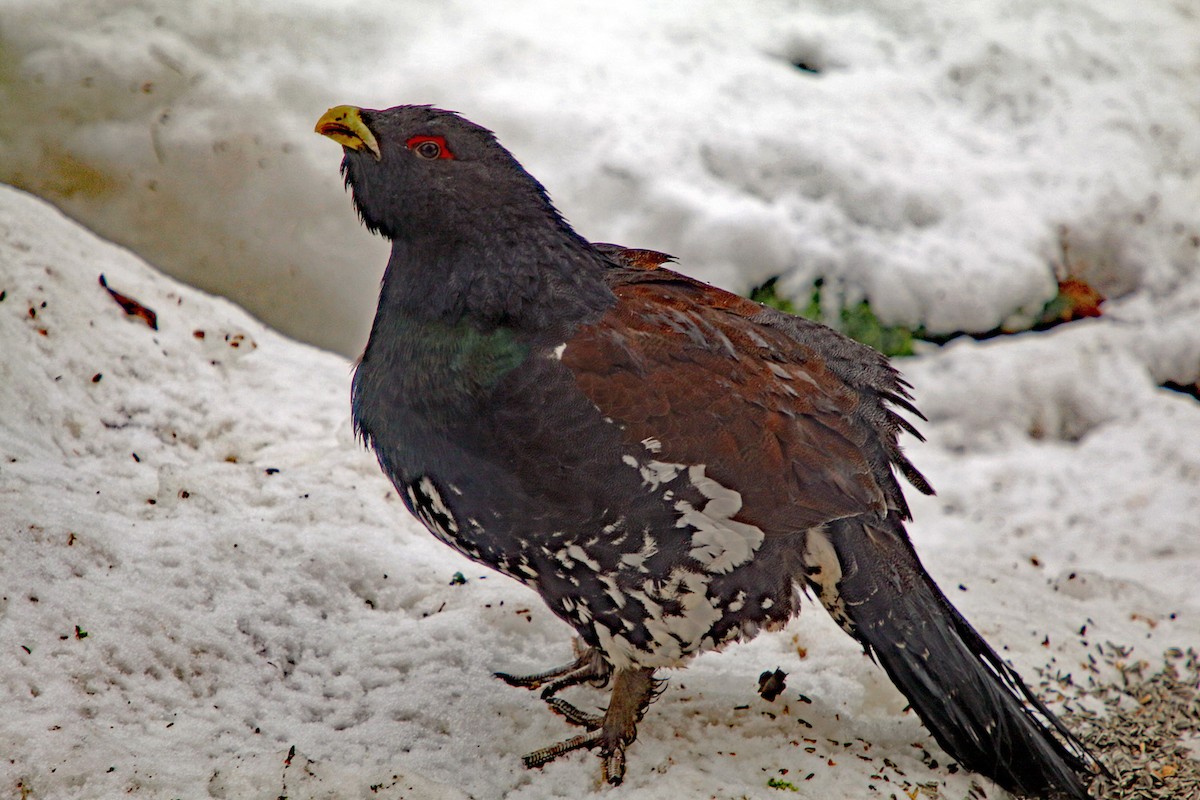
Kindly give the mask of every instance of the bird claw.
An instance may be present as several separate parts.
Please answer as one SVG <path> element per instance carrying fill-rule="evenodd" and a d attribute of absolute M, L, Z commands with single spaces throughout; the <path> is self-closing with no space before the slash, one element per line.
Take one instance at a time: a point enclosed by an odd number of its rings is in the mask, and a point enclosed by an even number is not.
<path fill-rule="evenodd" d="M 608 784 L 616 786 L 622 784 L 626 766 L 624 745 L 618 744 L 615 748 L 608 752 L 601 751 L 602 763 L 602 779 Z"/>
<path fill-rule="evenodd" d="M 603 782 L 616 786 L 622 783 L 626 768 L 625 747 L 628 742 L 620 741 L 606 741 L 606 733 L 602 728 L 586 734 L 582 734 L 523 756 L 522 760 L 525 768 L 539 768 L 561 756 L 579 749 L 591 749 L 600 744 L 602 764 L 601 770 Z"/>
<path fill-rule="evenodd" d="M 582 734 L 544 748 L 529 753 L 522 757 L 522 762 L 526 768 L 539 768 L 562 755 L 583 748 L 590 749 L 598 743 L 601 733 L 598 729 L 586 734 Z"/>
<path fill-rule="evenodd" d="M 584 711 L 567 701 L 556 697 L 546 698 L 547 704 L 555 711 L 562 715 L 572 724 L 593 730 L 602 727 L 605 718 L 603 714 L 592 714 Z"/>
<path fill-rule="evenodd" d="M 522 758 L 526 768 L 539 768 L 562 755 L 581 749 L 592 749 L 599 746 L 602 763 L 602 778 L 607 784 L 616 785 L 622 783 L 625 772 L 625 748 L 635 740 L 637 735 L 636 726 L 655 694 L 659 682 L 654 679 L 652 668 L 627 668 L 616 673 L 609 706 L 603 715 L 594 715 L 582 711 L 572 704 L 559 698 L 547 697 L 547 703 L 570 722 L 591 729 L 585 733 L 530 753 Z"/>
<path fill-rule="evenodd" d="M 600 688 L 606 685 L 612 673 L 612 668 L 595 648 L 577 648 L 577 657 L 575 661 L 543 672 L 526 675 L 515 675 L 496 671 L 495 676 L 512 686 L 533 691 L 540 689 L 542 698 L 547 701 L 561 690 L 586 682 Z"/>

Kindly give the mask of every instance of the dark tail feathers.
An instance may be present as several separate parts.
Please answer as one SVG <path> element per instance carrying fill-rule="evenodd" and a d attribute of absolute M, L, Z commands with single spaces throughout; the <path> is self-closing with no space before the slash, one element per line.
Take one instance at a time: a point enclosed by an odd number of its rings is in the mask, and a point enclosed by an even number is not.
<path fill-rule="evenodd" d="M 969 769 L 981 773 L 1015 794 L 1087 800 L 1086 776 L 1105 769 L 1033 693 L 949 602 L 922 566 L 898 520 L 891 520 L 873 528 L 861 518 L 834 522 L 823 532 L 811 532 L 807 556 L 811 584 L 832 616 L 877 659 L 945 751 Z M 836 581 L 827 573 L 841 569 Z"/>

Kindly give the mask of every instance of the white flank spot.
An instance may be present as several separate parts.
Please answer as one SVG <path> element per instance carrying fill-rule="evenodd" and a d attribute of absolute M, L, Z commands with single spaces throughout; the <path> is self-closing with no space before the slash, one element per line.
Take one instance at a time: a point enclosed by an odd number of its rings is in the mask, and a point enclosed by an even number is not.
<path fill-rule="evenodd" d="M 837 587 L 842 577 L 842 568 L 834 546 L 827 532 L 822 528 L 813 528 L 808 531 L 803 558 L 805 565 L 810 571 L 808 577 L 810 581 L 816 584 L 818 598 L 831 616 L 848 633 L 853 630 L 854 624 L 846 612 L 844 602 Z"/>
<path fill-rule="evenodd" d="M 554 555 L 555 559 L 560 563 L 568 570 L 574 569 L 575 561 L 571 556 L 568 548 L 563 548 L 555 552 Z"/>
<path fill-rule="evenodd" d="M 743 608 L 746 595 L 745 591 L 739 590 L 734 599 L 727 606 L 727 611 L 732 612 L 737 612 Z"/>
<path fill-rule="evenodd" d="M 817 585 L 817 598 L 842 629 L 853 636 L 854 632 L 854 621 L 846 611 L 846 602 L 838 589 L 838 584 L 841 580 L 841 561 L 829 535 L 823 528 L 811 528 L 804 549 L 804 564 L 809 570 L 809 581 Z"/>
<path fill-rule="evenodd" d="M 602 533 L 607 534 L 611 534 L 622 528 L 625 522 L 625 517 L 621 516 L 614 522 L 606 526 L 602 529 Z"/>
<path fill-rule="evenodd" d="M 837 595 L 836 587 L 842 576 L 841 564 L 831 540 L 823 528 L 813 528 L 808 531 L 803 558 L 805 565 L 816 573 L 809 575 L 810 580 L 817 584 L 822 592 L 828 592 L 835 596 Z"/>
<path fill-rule="evenodd" d="M 624 594 L 622 593 L 616 580 L 608 575 L 599 575 L 601 583 L 605 586 L 604 592 L 612 599 L 618 608 L 624 608 L 626 601 Z"/>
<path fill-rule="evenodd" d="M 636 553 L 630 554 L 626 554 L 621 557 L 621 563 L 625 565 L 643 572 L 647 570 L 643 563 L 657 552 L 657 545 L 655 541 L 648 533 L 644 533 L 643 545 Z"/>
<path fill-rule="evenodd" d="M 655 489 L 660 485 L 674 480 L 686 466 L 682 464 L 655 461 L 651 461 L 640 467 L 640 471 L 644 482 L 650 489 Z"/>
<path fill-rule="evenodd" d="M 686 501 L 680 501 L 674 506 L 681 514 L 676 527 L 692 526 L 696 529 L 692 536 L 693 547 L 689 554 L 712 572 L 725 573 L 748 561 L 766 538 L 760 528 L 731 519 L 743 507 L 740 494 L 705 476 L 705 465 L 689 467 L 689 478 L 694 487 L 709 500 L 702 509 L 697 510 Z"/>
<path fill-rule="evenodd" d="M 422 478 L 420 485 L 421 492 L 429 498 L 431 507 L 436 513 L 443 515 L 447 518 L 448 523 L 448 527 L 451 532 L 457 532 L 458 528 L 453 515 L 445 504 L 435 486 L 430 478 L 427 476 Z"/>
<path fill-rule="evenodd" d="M 603 625 L 594 625 L 593 627 L 602 650 L 614 668 L 618 670 L 641 663 L 640 659 L 634 660 L 639 652 L 626 637 L 613 632 Z"/>
<path fill-rule="evenodd" d="M 666 583 L 657 587 L 649 580 L 644 585 L 645 593 L 635 593 L 631 595 L 641 601 L 646 608 L 648 614 L 645 625 L 656 645 L 653 657 L 648 660 L 643 657 L 638 660 L 647 666 L 667 666 L 705 648 L 704 643 L 713 625 L 722 618 L 723 612 L 717 608 L 707 593 L 709 578 L 707 574 L 676 567 Z M 681 606 L 681 613 L 666 615 L 661 604 L 651 599 L 652 595 L 662 601 L 673 601 Z"/>
<path fill-rule="evenodd" d="M 621 458 L 626 465 L 639 469 L 644 485 L 652 490 L 664 483 L 674 480 L 683 470 L 687 468 L 684 464 L 664 462 L 652 460 L 642 464 L 634 456 L 626 455 Z M 661 443 L 657 439 L 649 438 L 642 441 L 643 445 L 652 452 L 657 452 L 661 447 Z"/>
<path fill-rule="evenodd" d="M 557 360 L 561 360 L 564 352 L 567 346 L 566 341 L 556 347 L 552 350 L 552 354 L 553 358 Z"/>
<path fill-rule="evenodd" d="M 576 544 L 571 544 L 566 548 L 566 552 L 576 561 L 582 563 L 594 572 L 600 572 L 601 568 L 599 563 L 587 555 L 583 548 Z"/>
<path fill-rule="evenodd" d="M 466 555 L 473 556 L 476 552 L 469 544 L 458 539 L 459 527 L 453 515 L 445 505 L 439 493 L 430 478 L 426 475 L 415 485 L 411 485 L 406 489 L 416 516 L 437 539 Z"/>
<path fill-rule="evenodd" d="M 698 646 L 699 642 L 722 617 L 724 612 L 717 608 L 707 593 L 709 577 L 703 573 L 691 572 L 678 567 L 672 574 L 672 579 L 679 587 L 676 596 L 683 606 L 684 613 L 678 617 L 668 617 L 672 622 L 671 629 L 679 637 Z"/>

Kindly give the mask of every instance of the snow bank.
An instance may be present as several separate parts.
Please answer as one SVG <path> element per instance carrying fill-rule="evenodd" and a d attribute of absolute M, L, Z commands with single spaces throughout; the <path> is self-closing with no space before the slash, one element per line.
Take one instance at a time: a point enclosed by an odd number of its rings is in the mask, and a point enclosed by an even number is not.
<path fill-rule="evenodd" d="M 370 456 L 353 443 L 348 417 L 348 363 L 283 338 L 230 304 L 174 282 L 25 194 L 4 188 L 0 198 L 0 588 L 0 788 L 34 798 L 183 797 L 395 798 L 708 797 L 780 797 L 768 779 L 789 780 L 811 797 L 886 796 L 934 780 L 948 797 L 966 796 L 974 776 L 948 773 L 942 755 L 883 674 L 820 612 L 810 608 L 786 630 L 699 660 L 672 680 L 639 729 L 625 787 L 600 789 L 596 758 L 580 754 L 531 773 L 519 767 L 520 754 L 568 736 L 568 728 L 533 696 L 491 679 L 493 669 L 534 670 L 568 659 L 570 633 L 526 589 L 464 561 L 411 523 Z M 1200 639 L 1198 496 L 1200 416 L 1192 399 L 1157 389 L 1146 365 L 1170 355 L 1104 321 L 1047 335 L 959 345 L 906 364 L 930 419 L 931 444 L 911 448 L 943 495 L 917 499 L 914 535 L 932 571 L 978 627 L 1030 677 L 1037 665 L 1076 670 L 1091 648 L 1080 638 L 1136 644 L 1143 655 Z M 110 287 L 156 311 L 158 331 L 124 312 L 97 280 L 102 272 Z M 787 691 L 773 704 L 755 694 L 758 673 L 778 667 L 789 673 Z M 576 691 L 583 705 L 603 702 L 602 694 Z M 1026 372 L 1032 359 L 1056 379 Z"/>
<path fill-rule="evenodd" d="M 818 274 L 851 302 L 866 295 L 884 320 L 941 332 L 992 329 L 1010 316 L 1035 313 L 1052 294 L 1062 225 L 1090 283 L 1112 296 L 1138 290 L 1167 293 L 1197 273 L 1200 111 L 1189 99 L 1200 81 L 1199 21 L 1186 4 L 1058 0 L 1018 9 L 1000 0 L 970 5 L 880 2 L 804 7 L 782 2 L 649 5 L 632 0 L 571 6 L 546 0 L 494 3 L 295 2 L 130 4 L 89 0 L 12 0 L 0 30 L 0 179 L 49 198 L 72 216 L 194 285 L 227 295 L 286 333 L 352 355 L 361 346 L 384 257 L 382 244 L 361 234 L 340 188 L 337 149 L 310 133 L 316 117 L 329 105 L 425 102 L 453 108 L 498 131 L 586 236 L 675 253 L 697 275 L 739 292 L 776 275 L 783 290 L 801 297 Z"/>

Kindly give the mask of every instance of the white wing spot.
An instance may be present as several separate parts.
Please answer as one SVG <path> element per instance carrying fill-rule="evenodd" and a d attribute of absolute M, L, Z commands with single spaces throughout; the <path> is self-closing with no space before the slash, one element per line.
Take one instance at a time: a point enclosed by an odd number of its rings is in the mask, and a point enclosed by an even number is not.
<path fill-rule="evenodd" d="M 794 376 L 790 373 L 782 366 L 773 362 L 768 361 L 767 364 L 769 368 L 775 376 L 785 380 L 791 380 Z"/>
<path fill-rule="evenodd" d="M 693 526 L 691 557 L 704 564 L 709 572 L 725 573 L 750 560 L 765 538 L 763 531 L 755 526 L 732 519 L 742 507 L 742 501 L 739 493 L 722 485 L 705 475 L 705 464 L 689 467 L 689 481 L 708 501 L 702 509 L 695 509 L 688 501 L 678 501 L 674 507 L 681 513 L 676 527 Z"/>
<path fill-rule="evenodd" d="M 654 461 L 650 461 L 639 467 L 644 482 L 651 490 L 655 489 L 660 485 L 674 480 L 686 466 L 681 464 Z"/>
<path fill-rule="evenodd" d="M 623 463 L 640 471 L 645 486 L 651 490 L 657 489 L 661 484 L 671 482 L 687 467 L 683 464 L 663 462 L 654 460 L 649 461 L 644 464 L 632 455 L 626 455 L 622 457 Z M 649 438 L 641 443 L 652 452 L 658 452 L 653 448 L 661 449 L 661 444 L 657 439 Z"/>

